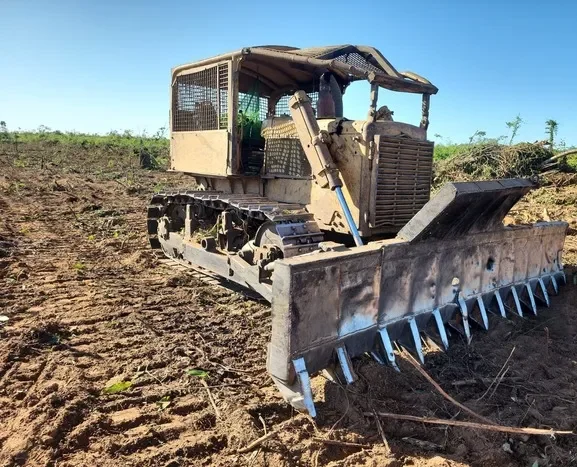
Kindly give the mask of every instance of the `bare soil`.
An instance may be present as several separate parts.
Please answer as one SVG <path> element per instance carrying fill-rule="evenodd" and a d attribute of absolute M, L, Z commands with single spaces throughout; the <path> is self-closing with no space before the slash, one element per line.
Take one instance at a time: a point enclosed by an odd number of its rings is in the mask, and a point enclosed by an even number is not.
<path fill-rule="evenodd" d="M 354 362 L 361 380 L 347 388 L 316 376 L 313 382 L 319 415 L 316 421 L 295 411 L 281 399 L 264 368 L 270 312 L 267 304 L 201 280 L 188 273 L 168 267 L 149 252 L 145 231 L 146 206 L 151 192 L 161 186 L 185 186 L 191 182 L 182 175 L 133 170 L 130 181 L 75 171 L 6 167 L 0 175 L 0 313 L 9 319 L 0 323 L 0 466 L 25 465 L 38 466 L 175 466 L 183 465 L 322 466 L 553 466 L 577 466 L 577 437 L 521 436 L 387 419 L 378 423 L 363 412 L 381 411 L 431 417 L 472 420 L 440 396 L 406 361 L 401 361 L 401 374 L 363 358 Z M 456 340 L 447 353 L 429 353 L 425 369 L 445 390 L 462 403 L 498 424 L 577 430 L 577 292 L 570 269 L 569 284 L 537 318 L 491 318 L 491 332 L 476 331 L 471 346 Z M 568 220 L 571 226 L 565 261 L 573 268 L 577 261 L 577 186 L 557 182 L 528 196 L 517 208 L 512 220 L 527 222 L 547 218 Z M 280 432 L 246 454 L 237 451 L 280 425 Z M 510 355 L 505 379 L 487 390 Z M 132 386 L 112 395 L 103 391 L 122 381 Z M 326 439 L 356 443 L 360 446 L 326 444 Z M 207 375 L 190 375 L 187 370 L 203 370 Z"/>

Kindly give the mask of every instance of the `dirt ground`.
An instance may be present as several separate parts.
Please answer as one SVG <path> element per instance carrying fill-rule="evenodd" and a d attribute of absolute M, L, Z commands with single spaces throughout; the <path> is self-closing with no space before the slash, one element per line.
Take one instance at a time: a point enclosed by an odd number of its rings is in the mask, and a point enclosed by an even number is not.
<path fill-rule="evenodd" d="M 145 231 L 146 204 L 153 189 L 190 183 L 184 176 L 159 172 L 133 171 L 130 181 L 73 171 L 5 167 L 0 174 L 0 314 L 9 319 L 0 323 L 0 465 L 79 466 L 175 466 L 183 465 L 322 466 L 454 467 L 461 466 L 577 466 L 577 436 L 522 436 L 388 419 L 377 422 L 362 413 L 376 411 L 473 421 L 446 400 L 404 360 L 401 374 L 363 358 L 354 362 L 360 381 L 346 388 L 316 376 L 313 381 L 319 416 L 316 421 L 294 411 L 280 397 L 264 369 L 270 311 L 267 304 L 206 282 L 159 262 L 148 249 Z M 454 398 L 480 414 L 502 425 L 552 428 L 577 431 L 577 287 L 571 283 L 535 318 L 505 320 L 491 316 L 491 332 L 476 331 L 471 346 L 455 339 L 447 353 L 428 354 L 425 370 Z M 521 223 L 546 218 L 568 220 L 571 224 L 565 261 L 572 267 L 577 263 L 577 185 L 549 186 L 530 195 L 514 213 Z M 279 432 L 246 454 L 238 451 L 274 428 Z M 500 383 L 489 388 L 502 367 L 509 369 Z M 330 444 L 327 440 L 357 444 Z"/>

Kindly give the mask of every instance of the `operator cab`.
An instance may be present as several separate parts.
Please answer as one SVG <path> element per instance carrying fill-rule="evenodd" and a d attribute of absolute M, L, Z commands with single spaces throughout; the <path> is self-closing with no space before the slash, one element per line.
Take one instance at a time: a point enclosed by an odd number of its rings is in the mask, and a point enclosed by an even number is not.
<path fill-rule="evenodd" d="M 423 78 L 411 73 L 399 73 L 375 48 L 363 46 L 339 45 L 304 49 L 282 46 L 264 46 L 245 48 L 235 52 L 180 66 L 172 69 L 170 126 L 171 134 L 171 169 L 205 177 L 217 178 L 260 177 L 310 177 L 306 170 L 306 162 L 296 134 L 290 128 L 289 98 L 298 90 L 305 91 L 311 100 L 317 119 L 340 120 L 343 116 L 343 93 L 353 81 L 368 81 L 371 85 L 371 105 L 375 107 L 379 87 L 423 95 L 423 116 L 420 127 L 427 131 L 429 96 L 437 92 L 437 88 Z M 371 121 L 392 121 L 392 112 L 385 108 L 375 108 L 368 113 Z"/>

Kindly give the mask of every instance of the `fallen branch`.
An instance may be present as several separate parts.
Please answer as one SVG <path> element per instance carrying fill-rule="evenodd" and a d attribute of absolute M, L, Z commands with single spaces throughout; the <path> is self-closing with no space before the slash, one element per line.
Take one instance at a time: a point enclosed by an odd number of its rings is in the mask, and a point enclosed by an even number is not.
<path fill-rule="evenodd" d="M 457 401 L 442 389 L 440 385 L 435 381 L 407 351 L 403 350 L 400 354 L 404 357 L 418 370 L 421 375 L 427 379 L 444 398 L 465 412 L 474 417 L 484 422 L 490 424 L 495 423 L 489 419 L 482 416 L 465 406 Z"/>
<path fill-rule="evenodd" d="M 293 419 L 289 419 L 282 423 L 276 428 L 270 431 L 264 435 L 257 439 L 252 442 L 243 448 L 238 449 L 236 452 L 240 454 L 247 453 L 259 446 L 264 442 L 280 433 L 286 424 Z"/>
<path fill-rule="evenodd" d="M 500 384 L 500 377 L 502 380 L 502 378 L 508 370 L 506 366 L 510 360 L 515 350 L 515 347 L 513 347 L 508 357 L 505 362 L 502 366 L 492 382 L 486 390 L 477 400 L 477 401 L 481 401 L 489 392 L 495 383 Z"/>
<path fill-rule="evenodd" d="M 493 388 L 490 395 L 489 395 L 488 399 L 491 399 L 495 393 L 501 383 L 503 379 L 503 378 L 510 368 L 511 367 L 507 367 L 503 373 L 502 373 L 497 382 Z"/>
<path fill-rule="evenodd" d="M 557 154 L 553 156 L 545 162 L 547 162 L 557 160 L 564 157 L 575 154 L 577 154 L 577 149 L 572 149 Z"/>
<path fill-rule="evenodd" d="M 384 430 L 380 421 L 378 417 L 375 416 L 375 420 L 378 430 L 383 442 L 383 444 L 386 450 L 387 454 L 390 454 L 391 452 L 390 446 L 384 432 Z M 377 414 L 376 413 L 375 409 L 373 407 L 373 413 Z"/>
<path fill-rule="evenodd" d="M 484 384 L 491 384 L 494 380 L 494 378 L 488 378 L 482 377 L 484 378 L 478 377 L 480 378 L 472 378 L 455 381 L 450 384 L 455 387 L 469 386 L 479 384 L 479 383 Z M 524 380 L 520 377 L 505 377 L 500 380 L 504 383 L 507 382 L 519 382 Z"/>
<path fill-rule="evenodd" d="M 205 379 L 200 379 L 201 384 L 202 383 L 206 390 L 208 395 L 209 400 L 215 412 L 217 419 L 221 419 L 221 414 L 219 409 L 218 408 L 210 390 L 207 384 L 204 380 Z"/>
<path fill-rule="evenodd" d="M 325 444 L 346 447 L 350 447 L 368 449 L 372 448 L 372 445 L 350 442 L 327 439 L 320 437 L 313 437 L 312 440 Z"/>
<path fill-rule="evenodd" d="M 542 429 L 527 427 L 520 428 L 490 424 L 483 424 L 479 423 L 445 419 L 441 419 L 415 416 L 382 412 L 376 412 L 379 417 L 419 422 L 423 423 L 445 425 L 479 429 L 491 431 L 519 434 L 548 435 L 576 435 L 575 432 L 550 429 Z M 373 417 L 376 415 L 370 411 L 363 414 L 368 417 Z"/>
<path fill-rule="evenodd" d="M 138 316 L 137 312 L 133 312 L 132 314 L 134 318 L 140 322 L 143 326 L 157 336 L 161 336 L 162 335 L 153 325 L 149 323 L 143 318 L 139 316 Z"/>

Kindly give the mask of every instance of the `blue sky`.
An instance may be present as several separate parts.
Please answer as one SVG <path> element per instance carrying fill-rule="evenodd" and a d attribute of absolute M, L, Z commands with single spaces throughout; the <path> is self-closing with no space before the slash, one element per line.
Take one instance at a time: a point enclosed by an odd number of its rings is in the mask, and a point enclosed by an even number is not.
<path fill-rule="evenodd" d="M 464 141 L 478 129 L 494 137 L 507 134 L 506 122 L 520 114 L 524 121 L 518 140 L 544 139 L 544 122 L 551 117 L 559 122 L 558 139 L 577 146 L 577 49 L 575 31 L 577 1 L 534 2 L 521 0 L 473 2 L 461 1 L 394 1 L 360 2 L 320 1 L 263 2 L 123 0 L 0 0 L 0 120 L 5 120 L 11 129 L 29 129 L 44 125 L 54 129 L 104 133 L 117 128 L 152 132 L 167 124 L 169 75 L 172 66 L 251 45 L 283 44 L 301 47 L 344 43 L 374 45 L 400 70 L 412 70 L 428 78 L 441 89 L 432 99 L 430 135 L 438 134 L 455 142 Z M 419 97 L 388 93 L 381 101 L 395 111 L 395 119 L 418 123 L 420 113 Z M 365 118 L 368 104 L 368 89 L 357 82 L 345 94 L 345 117 Z"/>

